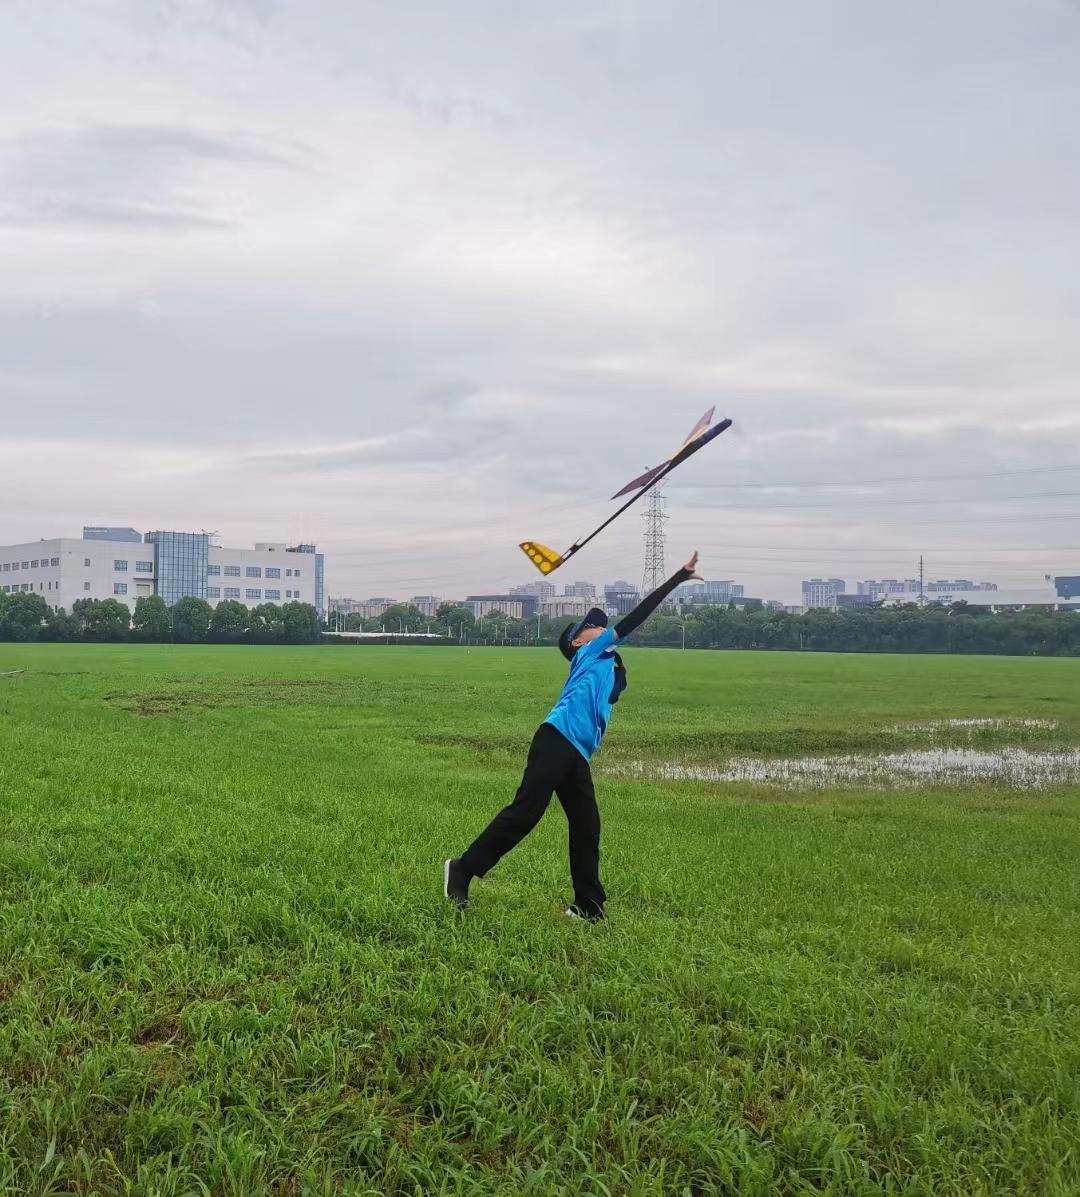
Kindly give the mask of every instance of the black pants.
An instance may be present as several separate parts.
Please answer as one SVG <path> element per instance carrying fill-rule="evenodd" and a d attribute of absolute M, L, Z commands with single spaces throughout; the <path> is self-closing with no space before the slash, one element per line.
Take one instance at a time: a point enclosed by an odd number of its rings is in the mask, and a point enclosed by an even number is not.
<path fill-rule="evenodd" d="M 552 725 L 545 723 L 539 727 L 532 740 L 523 777 L 513 802 L 500 811 L 461 857 L 462 864 L 472 875 L 483 876 L 536 826 L 547 808 L 553 792 L 557 794 L 568 820 L 570 865 L 576 905 L 587 913 L 602 912 L 606 896 L 599 877 L 600 821 L 589 764 L 573 745 Z"/>

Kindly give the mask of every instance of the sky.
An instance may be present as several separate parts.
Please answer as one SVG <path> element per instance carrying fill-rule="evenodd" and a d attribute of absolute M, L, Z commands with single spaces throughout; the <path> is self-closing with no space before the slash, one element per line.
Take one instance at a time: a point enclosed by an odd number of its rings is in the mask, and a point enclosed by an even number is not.
<path fill-rule="evenodd" d="M 669 569 L 698 547 L 704 576 L 739 580 L 749 594 L 796 603 L 802 577 L 912 577 L 922 552 L 928 576 L 1038 586 L 1047 573 L 1080 573 L 1080 10 L 1078 0 L 760 0 L 393 3 L 339 0 L 8 0 L 0 19 L 0 544 L 79 533 L 84 523 L 216 531 L 221 544 L 313 540 L 327 553 L 330 595 L 461 597 L 540 579 L 516 544 L 534 538 L 561 550 L 613 510 L 607 496 L 672 450 L 708 406 L 735 426 L 673 475 L 666 494 Z M 633 508 L 551 580 L 641 579 L 643 522 Z"/>

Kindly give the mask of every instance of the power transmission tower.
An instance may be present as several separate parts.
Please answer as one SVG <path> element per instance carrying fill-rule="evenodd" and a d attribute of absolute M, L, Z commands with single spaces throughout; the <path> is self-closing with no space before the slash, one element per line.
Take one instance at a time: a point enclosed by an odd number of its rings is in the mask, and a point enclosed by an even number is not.
<path fill-rule="evenodd" d="M 642 594 L 648 594 L 662 584 L 666 579 L 665 558 L 665 536 L 664 525 L 669 517 L 666 511 L 666 501 L 663 491 L 663 483 L 654 487 L 649 493 L 643 517 L 645 527 L 644 536 L 645 555 L 642 582 Z"/>
<path fill-rule="evenodd" d="M 919 602 L 920 606 L 925 606 L 925 581 L 924 560 L 922 555 L 920 555 L 919 562 Z"/>

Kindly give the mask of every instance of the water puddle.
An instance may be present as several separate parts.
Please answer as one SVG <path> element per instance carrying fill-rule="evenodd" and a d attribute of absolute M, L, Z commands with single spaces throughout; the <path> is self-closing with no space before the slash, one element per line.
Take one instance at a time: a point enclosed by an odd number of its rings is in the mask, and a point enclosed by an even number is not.
<path fill-rule="evenodd" d="M 1057 719 L 1041 718 L 1020 718 L 966 717 L 896 725 L 891 729 L 895 731 L 933 733 L 945 730 L 970 730 L 974 731 L 1027 729 L 1054 730 L 1058 727 Z"/>
<path fill-rule="evenodd" d="M 1017 788 L 1037 788 L 1080 782 L 1080 749 L 1035 751 L 1014 747 L 994 749 L 932 748 L 874 755 L 858 754 L 800 758 L 733 758 L 717 765 L 709 765 L 637 761 L 609 765 L 607 771 L 615 775 L 646 780 L 693 780 L 711 782 L 749 782 L 792 789 L 853 785 L 881 788 L 912 788 L 921 786 L 996 782 Z"/>

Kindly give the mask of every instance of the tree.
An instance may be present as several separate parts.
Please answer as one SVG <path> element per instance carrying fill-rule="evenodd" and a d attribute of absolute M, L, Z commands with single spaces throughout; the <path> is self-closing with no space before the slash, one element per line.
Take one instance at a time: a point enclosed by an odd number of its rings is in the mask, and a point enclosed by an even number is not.
<path fill-rule="evenodd" d="M 462 604 L 456 604 L 447 602 L 439 605 L 436 610 L 435 618 L 438 623 L 448 626 L 456 626 L 463 624 L 467 627 L 474 626 L 475 618 L 471 608 Z"/>
<path fill-rule="evenodd" d="M 250 620 L 250 611 L 243 603 L 233 600 L 225 600 L 218 603 L 211 616 L 209 627 L 209 638 L 216 642 L 225 643 L 238 643 L 247 636 Z"/>
<path fill-rule="evenodd" d="M 40 595 L 28 593 L 0 595 L 0 641 L 33 641 L 38 639 L 49 612 L 46 602 Z"/>
<path fill-rule="evenodd" d="M 280 605 L 271 602 L 257 605 L 250 611 L 248 633 L 250 639 L 255 643 L 279 643 L 285 638 L 285 622 Z"/>
<path fill-rule="evenodd" d="M 158 595 L 150 595 L 137 598 L 132 621 L 133 629 L 140 639 L 151 642 L 161 642 L 169 640 L 172 628 L 169 610 L 163 599 Z"/>
<path fill-rule="evenodd" d="M 379 619 L 388 632 L 413 631 L 424 630 L 425 618 L 418 608 L 414 604 L 396 603 L 389 606 Z"/>
<path fill-rule="evenodd" d="M 94 599 L 81 599 L 72 604 L 72 614 L 79 626 L 82 638 L 93 641 L 112 642 L 123 640 L 127 635 L 130 627 L 131 615 L 129 607 L 115 599 L 98 600 Z"/>
<path fill-rule="evenodd" d="M 171 609 L 174 640 L 179 643 L 201 643 L 206 641 L 210 627 L 211 613 L 210 605 L 203 599 L 192 596 L 187 596 L 180 599 Z"/>
<path fill-rule="evenodd" d="M 284 628 L 284 640 L 289 643 L 319 643 L 321 636 L 321 630 L 317 613 L 313 605 L 295 601 L 284 604 L 281 609 Z"/>
<path fill-rule="evenodd" d="M 70 642 L 78 639 L 80 632 L 79 621 L 72 615 L 67 614 L 63 608 L 48 611 L 45 627 L 41 629 L 38 639 L 55 642 Z"/>

